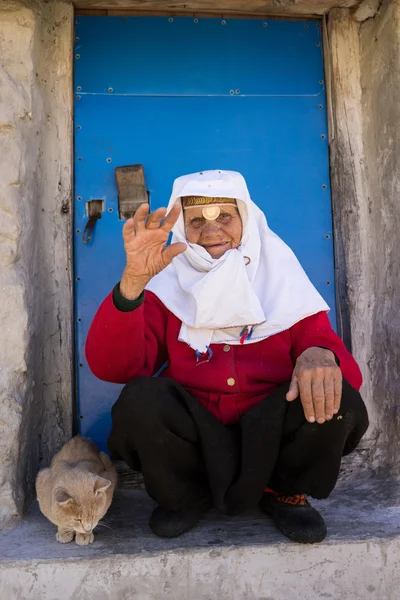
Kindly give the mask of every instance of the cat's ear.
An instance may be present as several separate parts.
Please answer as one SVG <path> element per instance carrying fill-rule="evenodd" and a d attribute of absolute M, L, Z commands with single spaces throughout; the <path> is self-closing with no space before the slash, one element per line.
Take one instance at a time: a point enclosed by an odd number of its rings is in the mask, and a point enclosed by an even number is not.
<path fill-rule="evenodd" d="M 111 485 L 111 481 L 105 478 L 100 477 L 96 477 L 95 481 L 94 482 L 94 491 L 96 495 L 100 493 L 104 493 L 110 486 Z"/>
<path fill-rule="evenodd" d="M 65 506 L 73 502 L 73 499 L 67 491 L 63 488 L 58 488 L 55 490 L 54 497 L 55 501 L 59 504 Z"/>

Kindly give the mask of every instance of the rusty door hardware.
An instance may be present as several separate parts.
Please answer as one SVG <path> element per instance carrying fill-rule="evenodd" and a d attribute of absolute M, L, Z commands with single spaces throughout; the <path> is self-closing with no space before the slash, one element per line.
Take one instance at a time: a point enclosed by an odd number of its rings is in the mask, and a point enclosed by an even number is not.
<path fill-rule="evenodd" d="M 104 210 L 104 200 L 91 200 L 86 203 L 86 212 L 88 219 L 87 223 L 86 223 L 82 238 L 84 243 L 89 243 L 92 238 L 94 228 L 98 219 L 102 217 L 102 213 Z"/>
<path fill-rule="evenodd" d="M 132 165 L 115 168 L 115 174 L 118 191 L 118 197 L 119 215 L 120 219 L 126 220 L 134 215 L 141 204 L 148 203 L 148 195 L 145 183 L 144 170 L 141 164 Z"/>

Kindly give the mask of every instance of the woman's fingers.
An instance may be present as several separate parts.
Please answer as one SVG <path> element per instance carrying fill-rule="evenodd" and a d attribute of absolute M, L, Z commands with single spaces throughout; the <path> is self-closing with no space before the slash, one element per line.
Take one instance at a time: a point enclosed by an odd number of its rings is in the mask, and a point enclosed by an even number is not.
<path fill-rule="evenodd" d="M 290 402 L 296 399 L 299 395 L 299 390 L 298 381 L 296 375 L 293 375 L 292 378 L 288 392 L 286 395 L 286 400 Z"/>
<path fill-rule="evenodd" d="M 166 217 L 167 208 L 161 207 L 149 214 L 149 204 L 141 204 L 132 220 L 133 221 L 135 232 L 138 233 L 145 229 L 149 230 L 162 228 L 167 234 L 171 231 L 179 216 L 181 209 L 181 207 L 177 204 L 173 207 Z"/>
<path fill-rule="evenodd" d="M 166 216 L 165 215 L 167 209 L 163 207 L 157 209 L 148 215 L 148 216 L 145 223 L 146 229 L 159 229 L 161 224 L 162 219 Z"/>
<path fill-rule="evenodd" d="M 314 376 L 311 387 L 312 387 L 312 393 L 315 416 L 317 423 L 321 424 L 325 422 L 325 402 L 324 385 L 324 381 L 323 374 L 317 371 Z"/>
<path fill-rule="evenodd" d="M 149 214 L 149 204 L 141 204 L 137 210 L 133 218 L 128 219 L 123 228 L 123 234 L 125 238 L 133 233 L 136 234 L 145 230 L 159 229 L 167 211 L 168 210 L 164 207 L 159 208 Z"/>
<path fill-rule="evenodd" d="M 146 219 L 149 213 L 150 208 L 149 204 L 145 203 L 140 205 L 135 214 L 133 218 L 134 225 L 135 229 L 135 233 L 139 233 L 139 232 L 144 230 L 146 225 Z"/>
<path fill-rule="evenodd" d="M 179 204 L 175 204 L 172 208 L 171 210 L 165 218 L 161 226 L 162 229 L 168 233 L 170 232 L 177 221 L 179 217 L 181 211 L 181 207 Z"/>
<path fill-rule="evenodd" d="M 334 395 L 333 414 L 337 414 L 340 408 L 341 401 L 342 395 L 342 391 L 343 379 L 340 370 L 338 370 L 337 374 L 334 379 Z"/>
<path fill-rule="evenodd" d="M 335 377 L 334 374 L 328 371 L 321 373 L 320 369 L 316 369 L 309 380 L 304 378 L 304 374 L 300 379 L 300 394 L 306 418 L 311 422 L 315 420 L 318 424 L 322 424 L 327 420 L 331 420 L 339 410 L 342 392 L 342 381 L 341 377 Z"/>
<path fill-rule="evenodd" d="M 177 243 L 172 244 L 164 249 L 162 255 L 163 253 L 163 257 L 165 265 L 166 266 L 171 263 L 172 260 L 177 256 L 182 253 L 186 250 L 187 246 L 185 243 L 181 242 L 177 242 Z"/>
<path fill-rule="evenodd" d="M 133 218 L 129 218 L 126 222 L 123 227 L 123 238 L 126 239 L 132 235 L 134 233 L 135 229 L 135 223 Z"/>
<path fill-rule="evenodd" d="M 315 413 L 313 401 L 311 381 L 311 377 L 308 373 L 304 373 L 298 380 L 300 391 L 300 397 L 306 419 L 311 423 L 315 422 Z"/>
<path fill-rule="evenodd" d="M 334 380 L 332 376 L 327 376 L 324 381 L 325 405 L 325 416 L 326 420 L 331 420 L 333 416 L 334 412 L 333 413 L 334 407 Z"/>

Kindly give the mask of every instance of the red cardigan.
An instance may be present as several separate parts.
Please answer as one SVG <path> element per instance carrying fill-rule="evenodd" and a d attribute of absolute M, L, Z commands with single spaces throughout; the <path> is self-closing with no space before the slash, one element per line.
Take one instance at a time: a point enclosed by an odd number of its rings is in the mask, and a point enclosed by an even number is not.
<path fill-rule="evenodd" d="M 360 388 L 362 381 L 361 373 L 357 364 L 331 326 L 325 311 L 304 319 L 287 330 L 256 343 L 230 346 L 216 343 L 211 346 L 213 354 L 209 362 L 197 362 L 194 350 L 177 339 L 182 322 L 165 307 L 161 301 L 151 292 L 146 292 L 143 304 L 130 312 L 122 312 L 115 307 L 112 293 L 105 299 L 98 310 L 91 325 L 86 342 L 86 355 L 88 363 L 95 376 L 108 382 L 125 383 L 138 376 L 151 376 L 168 360 L 168 365 L 161 375 L 175 380 L 204 405 L 224 424 L 235 423 L 243 413 L 256 404 L 275 388 L 290 380 L 296 359 L 305 349 L 316 346 L 328 348 L 334 352 L 339 361 L 344 378 L 356 389 Z"/>

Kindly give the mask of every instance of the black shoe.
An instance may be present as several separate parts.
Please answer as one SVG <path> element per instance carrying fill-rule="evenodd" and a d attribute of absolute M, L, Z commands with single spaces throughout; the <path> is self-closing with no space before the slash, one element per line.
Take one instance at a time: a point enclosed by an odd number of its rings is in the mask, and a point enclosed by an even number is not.
<path fill-rule="evenodd" d="M 172 538 L 180 536 L 190 530 L 197 525 L 203 514 L 209 510 L 212 506 L 211 501 L 207 500 L 190 507 L 174 511 L 158 506 L 153 512 L 150 518 L 149 523 L 151 529 L 154 534 L 160 537 Z"/>
<path fill-rule="evenodd" d="M 278 494 L 273 491 L 268 491 L 263 494 L 260 503 L 261 509 L 273 519 L 276 526 L 284 535 L 295 542 L 304 543 L 315 543 L 320 542 L 326 537 L 327 529 L 324 520 L 317 510 L 309 504 L 304 495 L 300 495 L 288 497 Z"/>

